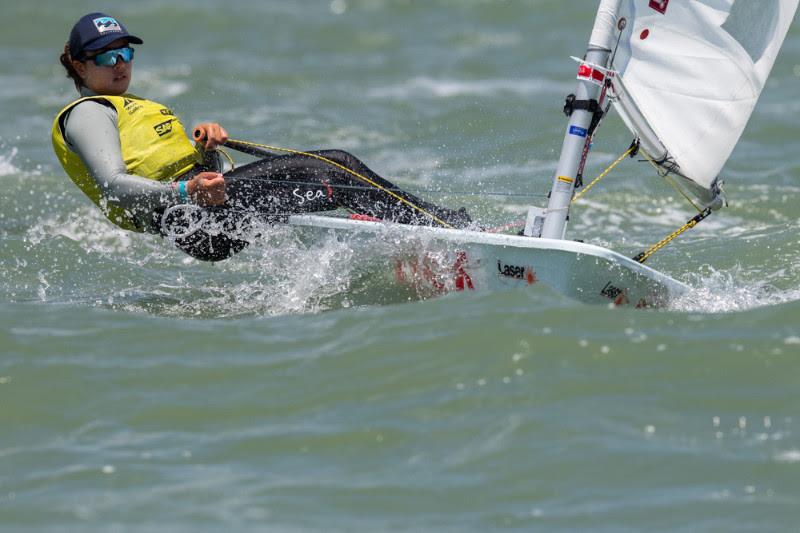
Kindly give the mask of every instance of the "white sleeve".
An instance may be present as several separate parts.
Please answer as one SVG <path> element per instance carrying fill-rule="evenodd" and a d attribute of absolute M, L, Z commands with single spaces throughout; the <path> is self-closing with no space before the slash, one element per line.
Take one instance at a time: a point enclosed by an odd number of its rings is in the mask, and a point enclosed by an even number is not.
<path fill-rule="evenodd" d="M 81 158 L 106 199 L 130 211 L 149 227 L 154 213 L 157 209 L 181 202 L 177 191 L 170 184 L 127 173 L 121 150 L 116 109 L 96 101 L 85 101 L 75 106 L 64 120 L 64 137 L 69 147 Z"/>

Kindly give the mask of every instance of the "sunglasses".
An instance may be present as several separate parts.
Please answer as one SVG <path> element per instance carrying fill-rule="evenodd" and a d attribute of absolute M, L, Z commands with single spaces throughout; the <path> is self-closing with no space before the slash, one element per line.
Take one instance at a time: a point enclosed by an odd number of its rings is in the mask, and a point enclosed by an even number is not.
<path fill-rule="evenodd" d="M 134 49 L 127 46 L 106 51 L 91 58 L 97 66 L 113 66 L 117 64 L 118 58 L 123 60 L 121 61 L 128 63 L 132 61 L 134 57 Z"/>

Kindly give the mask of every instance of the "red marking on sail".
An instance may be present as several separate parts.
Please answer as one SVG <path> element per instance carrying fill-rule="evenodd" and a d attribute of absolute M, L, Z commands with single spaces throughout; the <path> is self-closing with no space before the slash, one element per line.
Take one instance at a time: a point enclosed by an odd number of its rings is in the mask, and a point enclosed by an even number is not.
<path fill-rule="evenodd" d="M 641 32 L 640 37 L 641 40 L 644 40 L 648 38 L 650 33 L 649 29 L 646 29 Z"/>
<path fill-rule="evenodd" d="M 668 5 L 670 0 L 650 0 L 649 7 L 657 11 L 662 14 L 666 14 L 667 8 L 668 10 Z"/>

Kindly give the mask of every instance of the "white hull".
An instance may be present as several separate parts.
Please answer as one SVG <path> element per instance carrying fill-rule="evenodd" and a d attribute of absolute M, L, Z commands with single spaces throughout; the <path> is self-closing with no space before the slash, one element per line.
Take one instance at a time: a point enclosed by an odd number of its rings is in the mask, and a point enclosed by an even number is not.
<path fill-rule="evenodd" d="M 289 224 L 310 229 L 316 233 L 326 232 L 340 239 L 374 239 L 376 247 L 389 242 L 390 255 L 376 254 L 380 259 L 368 268 L 378 270 L 377 283 L 410 287 L 420 296 L 431 296 L 459 290 L 500 290 L 541 284 L 584 303 L 628 305 L 639 307 L 660 307 L 689 290 L 688 286 L 654 270 L 608 249 L 579 242 L 496 234 L 472 231 L 414 226 L 355 220 L 315 215 L 290 216 Z M 371 260 L 364 258 L 365 265 Z"/>

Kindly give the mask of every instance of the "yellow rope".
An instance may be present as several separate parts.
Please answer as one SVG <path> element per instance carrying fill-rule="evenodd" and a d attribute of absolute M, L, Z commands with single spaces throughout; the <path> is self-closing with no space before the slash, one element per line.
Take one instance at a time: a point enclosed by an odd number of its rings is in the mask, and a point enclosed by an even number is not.
<path fill-rule="evenodd" d="M 663 173 L 655 161 L 649 155 L 645 150 L 641 150 L 645 157 L 656 170 L 657 174 L 662 177 L 680 194 L 698 211 L 698 214 L 681 227 L 645 251 L 633 258 L 640 263 L 644 263 L 648 258 L 685 232 L 694 227 L 701 221 L 711 214 L 711 208 L 701 209 L 670 176 L 668 172 Z M 572 203 L 576 202 L 610 172 L 614 168 L 627 157 L 639 148 L 639 142 L 634 142 L 628 150 L 624 153 L 578 194 L 573 197 Z"/>
<path fill-rule="evenodd" d="M 641 150 L 647 160 L 655 169 L 658 175 L 662 177 L 699 212 L 703 211 L 669 175 L 669 172 L 663 173 L 659 166 L 657 164 L 649 155 L 645 150 Z"/>
<path fill-rule="evenodd" d="M 445 228 L 454 228 L 451 225 L 429 212 L 407 200 L 401 196 L 347 167 L 329 159 L 319 155 L 307 152 L 286 148 L 284 148 L 238 140 L 230 140 L 243 145 L 261 148 L 273 151 L 284 152 L 293 154 L 302 155 L 323 161 L 352 175 L 364 182 L 382 191 L 415 210 L 427 216 Z"/>
<path fill-rule="evenodd" d="M 680 228 L 645 251 L 634 257 L 633 259 L 639 263 L 643 263 L 651 256 L 686 231 L 696 226 L 701 221 L 711 214 L 711 209 L 707 208 L 690 220 Z"/>
<path fill-rule="evenodd" d="M 219 147 L 217 147 L 216 150 L 225 156 L 225 157 L 230 164 L 231 166 L 231 170 L 235 170 L 235 163 L 233 159 L 230 154 L 226 151 Z"/>
<path fill-rule="evenodd" d="M 631 147 L 606 169 L 596 178 L 580 192 L 573 197 L 571 203 L 575 202 L 585 194 L 601 180 L 612 170 L 635 150 L 638 148 L 638 143 L 633 143 Z"/>

